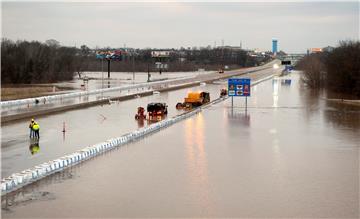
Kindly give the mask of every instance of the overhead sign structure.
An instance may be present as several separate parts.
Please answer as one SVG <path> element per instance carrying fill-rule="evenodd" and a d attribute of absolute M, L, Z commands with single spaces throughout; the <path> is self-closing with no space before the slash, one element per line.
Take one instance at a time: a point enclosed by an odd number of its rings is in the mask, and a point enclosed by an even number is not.
<path fill-rule="evenodd" d="M 157 69 L 168 69 L 168 64 L 165 64 L 160 62 L 156 62 L 155 65 Z"/>
<path fill-rule="evenodd" d="M 120 61 L 122 60 L 122 56 L 127 54 L 125 53 L 127 52 L 120 50 L 116 50 L 112 51 L 97 51 L 96 54 L 96 58 L 99 59 L 103 59 L 120 60 Z"/>
<path fill-rule="evenodd" d="M 112 51 L 96 51 L 96 59 L 100 59 L 101 61 L 101 65 L 103 60 L 107 60 L 108 64 L 108 78 L 110 78 L 110 61 L 112 60 L 116 60 L 121 61 L 123 55 L 126 55 L 126 51 L 118 50 L 114 50 Z"/>
<path fill-rule="evenodd" d="M 230 97 L 237 96 L 246 96 L 244 97 L 250 96 L 250 91 L 251 79 L 247 78 L 229 78 L 228 81 L 228 96 L 232 96 Z"/>
<path fill-rule="evenodd" d="M 165 58 L 170 56 L 170 51 L 152 51 L 151 54 L 152 57 L 157 58 Z"/>

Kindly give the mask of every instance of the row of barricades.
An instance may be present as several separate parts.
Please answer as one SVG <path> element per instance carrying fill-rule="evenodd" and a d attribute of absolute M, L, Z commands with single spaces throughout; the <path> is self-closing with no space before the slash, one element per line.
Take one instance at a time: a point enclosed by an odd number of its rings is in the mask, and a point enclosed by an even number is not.
<path fill-rule="evenodd" d="M 201 107 L 192 111 L 170 118 L 140 129 L 117 138 L 113 138 L 102 143 L 87 147 L 69 155 L 64 156 L 58 159 L 53 160 L 36 166 L 32 168 L 13 174 L 6 178 L 2 179 L 1 184 L 1 189 L 2 195 L 7 193 L 18 189 L 24 186 L 40 179 L 44 177 L 63 170 L 68 167 L 72 166 L 90 158 L 98 155 L 106 151 L 122 145 L 159 130 L 163 128 L 171 125 L 179 121 L 189 117 L 201 111 Z"/>
<path fill-rule="evenodd" d="M 95 95 L 97 94 L 118 91 L 122 91 L 142 88 L 146 88 L 149 90 L 153 89 L 150 87 L 163 84 L 169 84 L 184 80 L 195 77 L 193 76 L 188 76 L 186 77 L 185 77 L 174 79 L 163 81 L 151 82 L 147 83 L 143 83 L 132 85 L 123 86 L 110 88 L 100 89 L 89 91 L 73 92 L 71 93 L 54 95 L 31 98 L 21 99 L 17 100 L 1 101 L 1 107 L 9 107 L 26 105 L 30 104 L 34 104 L 37 100 L 50 103 L 49 102 L 66 99 L 67 98 L 71 98 L 84 96 L 89 95 Z"/>

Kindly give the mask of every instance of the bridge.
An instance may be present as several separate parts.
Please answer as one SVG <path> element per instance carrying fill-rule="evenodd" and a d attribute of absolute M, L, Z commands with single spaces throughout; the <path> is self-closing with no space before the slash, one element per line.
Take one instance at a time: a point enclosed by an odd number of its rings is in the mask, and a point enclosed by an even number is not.
<path fill-rule="evenodd" d="M 306 54 L 298 53 L 299 54 L 293 53 L 295 54 L 289 54 L 282 56 L 277 56 L 277 58 L 281 60 L 283 62 L 288 62 L 286 63 L 290 62 L 290 65 L 296 65 L 297 62 L 303 58 Z"/>

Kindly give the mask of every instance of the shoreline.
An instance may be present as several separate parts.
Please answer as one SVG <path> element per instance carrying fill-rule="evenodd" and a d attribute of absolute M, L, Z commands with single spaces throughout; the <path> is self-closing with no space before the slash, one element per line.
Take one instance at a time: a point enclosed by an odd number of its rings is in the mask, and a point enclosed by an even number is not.
<path fill-rule="evenodd" d="M 351 99 L 339 99 L 323 98 L 327 101 L 333 102 L 346 104 L 355 106 L 359 106 L 360 108 L 360 99 L 353 100 Z"/>

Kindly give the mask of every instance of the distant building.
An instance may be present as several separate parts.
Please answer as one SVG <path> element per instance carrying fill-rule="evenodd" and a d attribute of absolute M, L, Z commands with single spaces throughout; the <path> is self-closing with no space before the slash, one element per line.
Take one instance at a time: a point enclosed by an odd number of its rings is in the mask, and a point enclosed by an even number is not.
<path fill-rule="evenodd" d="M 277 43 L 278 45 L 278 40 L 273 38 L 272 41 L 272 52 L 275 56 L 278 50 L 278 46 Z"/>
<path fill-rule="evenodd" d="M 329 46 L 322 48 L 322 51 L 325 52 L 331 52 L 336 48 Z"/>
<path fill-rule="evenodd" d="M 318 53 L 322 52 L 322 48 L 310 48 L 308 51 L 308 53 L 311 53 L 309 54 L 314 53 Z"/>

